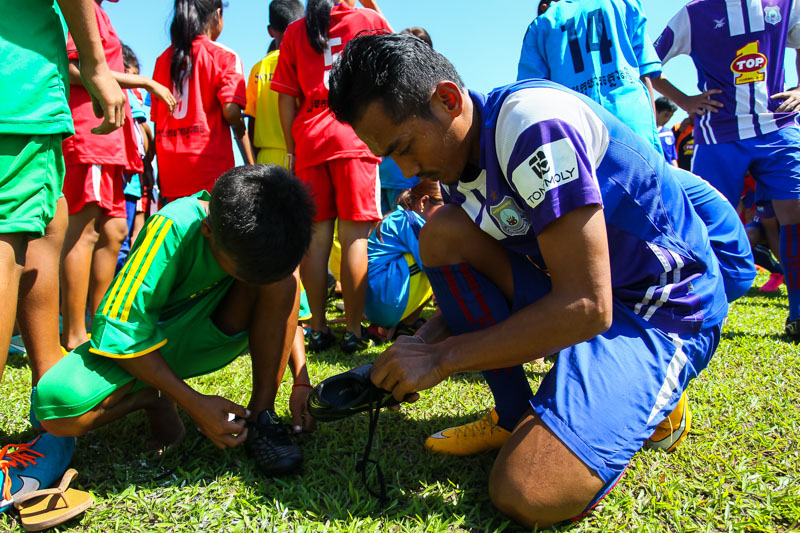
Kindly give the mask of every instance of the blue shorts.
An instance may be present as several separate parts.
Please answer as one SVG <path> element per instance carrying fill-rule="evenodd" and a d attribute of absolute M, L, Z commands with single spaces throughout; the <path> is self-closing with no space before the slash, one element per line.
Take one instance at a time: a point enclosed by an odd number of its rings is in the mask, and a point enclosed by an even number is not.
<path fill-rule="evenodd" d="M 750 139 L 716 144 L 696 144 L 692 161 L 692 171 L 710 183 L 722 193 L 735 208 L 738 204 L 744 187 L 744 178 L 749 170 L 757 184 L 756 201 L 777 199 L 779 200 L 800 199 L 800 127 L 792 125 L 770 133 Z"/>
<path fill-rule="evenodd" d="M 597 337 L 561 351 L 553 367 L 545 377 L 530 403 L 535 412 L 555 435 L 605 482 L 606 486 L 597 496 L 602 496 L 614 484 L 634 455 L 656 428 L 676 406 L 688 383 L 706 367 L 718 344 L 720 337 L 720 326 L 714 326 L 695 334 L 680 335 L 655 328 L 621 303 L 615 302 L 611 329 Z M 514 278 L 514 298 L 512 312 L 532 303 L 542 295 L 541 286 L 549 287 L 549 280 L 546 275 L 514 254 L 509 252 Z"/>

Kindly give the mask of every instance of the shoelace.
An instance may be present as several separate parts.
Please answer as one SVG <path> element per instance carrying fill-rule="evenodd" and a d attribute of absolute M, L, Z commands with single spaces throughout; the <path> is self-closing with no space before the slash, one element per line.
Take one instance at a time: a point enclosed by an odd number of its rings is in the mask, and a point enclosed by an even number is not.
<path fill-rule="evenodd" d="M 5 500 L 11 500 L 11 494 L 10 489 L 11 485 L 9 477 L 9 468 L 13 467 L 17 468 L 22 467 L 26 467 L 37 464 L 36 458 L 43 458 L 45 455 L 30 448 L 38 441 L 40 437 L 36 437 L 32 442 L 24 444 L 9 444 L 0 449 L 0 469 L 4 475 L 4 480 L 2 490 L 2 498 Z M 17 449 L 13 452 L 9 451 L 13 448 Z"/>
<path fill-rule="evenodd" d="M 484 419 L 482 418 L 474 422 L 456 428 L 455 435 L 479 435 L 492 434 L 497 426 L 492 419 L 490 413 L 483 418 L 488 417 L 488 424 L 484 424 Z"/>
<path fill-rule="evenodd" d="M 375 433 L 380 412 L 382 405 L 382 397 L 379 397 L 373 407 L 373 398 L 369 399 L 369 409 L 368 413 L 369 421 L 368 437 L 363 456 L 356 464 L 355 471 L 361 473 L 363 483 L 368 492 L 379 500 L 380 512 L 382 515 L 387 498 L 387 493 L 385 479 L 379 463 L 373 459 L 369 459 Z M 375 492 L 369 485 L 367 481 L 367 476 L 366 467 L 368 463 L 374 464 L 376 469 L 376 473 L 380 487 L 379 492 Z"/>

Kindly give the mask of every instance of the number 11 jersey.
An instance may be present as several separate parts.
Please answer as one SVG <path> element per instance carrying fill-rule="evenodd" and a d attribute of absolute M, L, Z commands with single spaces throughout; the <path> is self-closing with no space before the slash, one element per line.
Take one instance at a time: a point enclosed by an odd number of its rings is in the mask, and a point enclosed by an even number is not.
<path fill-rule="evenodd" d="M 659 146 L 653 114 L 645 111 L 653 108 L 640 76 L 657 76 L 661 71 L 661 63 L 646 30 L 646 20 L 639 0 L 562 0 L 551 4 L 547 11 L 533 20 L 524 38 L 518 70 L 518 79 L 541 78 L 555 81 L 589 97 L 610 111 L 655 147 Z"/>

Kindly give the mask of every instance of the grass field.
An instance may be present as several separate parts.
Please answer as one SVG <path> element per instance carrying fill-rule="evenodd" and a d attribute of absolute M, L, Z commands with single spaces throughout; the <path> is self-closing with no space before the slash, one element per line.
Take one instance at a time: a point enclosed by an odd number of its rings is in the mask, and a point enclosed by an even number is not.
<path fill-rule="evenodd" d="M 382 412 L 372 457 L 380 461 L 387 480 L 389 501 L 382 513 L 377 499 L 368 495 L 354 466 L 366 442 L 368 421 L 365 414 L 318 427 L 316 432 L 299 438 L 305 457 L 304 470 L 295 477 L 268 480 L 259 475 L 240 448 L 221 452 L 197 432 L 187 416 L 188 436 L 182 445 L 162 458 L 143 452 L 147 433 L 143 416 L 135 415 L 79 439 L 72 465 L 80 472 L 76 485 L 94 494 L 96 505 L 60 531 L 294 531 L 298 532 L 521 531 L 491 506 L 485 486 L 495 453 L 466 458 L 433 457 L 422 450 L 423 438 L 436 430 L 471 420 L 492 406 L 488 391 L 478 374 L 456 375 L 399 412 Z M 761 296 L 754 289 L 732 307 L 720 347 L 709 367 L 690 387 L 694 424 L 691 436 L 673 455 L 645 451 L 636 456 L 617 487 L 588 518 L 569 529 L 583 531 L 800 531 L 800 399 L 800 346 L 786 343 L 781 336 L 786 310 L 786 296 Z M 2 443 L 26 441 L 29 436 L 27 418 L 31 377 L 24 356 L 10 356 L 1 388 L 0 435 Z M 243 356 L 223 371 L 191 381 L 202 392 L 219 394 L 246 405 L 250 386 L 249 360 Z M 380 350 L 348 357 L 336 349 L 308 358 L 313 382 L 371 360 Z M 528 374 L 534 389 L 551 364 L 527 364 Z M 288 417 L 287 401 L 292 382 L 284 381 L 279 395 L 278 412 Z M 0 531 L 22 531 L 12 516 L 0 515 Z M 756 285 L 766 281 L 762 273 Z"/>

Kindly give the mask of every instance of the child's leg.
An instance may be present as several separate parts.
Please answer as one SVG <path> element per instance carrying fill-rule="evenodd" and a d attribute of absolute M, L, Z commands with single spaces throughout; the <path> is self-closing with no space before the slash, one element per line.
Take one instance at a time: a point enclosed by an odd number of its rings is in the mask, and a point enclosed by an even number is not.
<path fill-rule="evenodd" d="M 43 237 L 29 242 L 26 258 L 26 266 L 21 278 L 17 317 L 20 328 L 27 350 L 32 373 L 32 382 L 35 386 L 43 374 L 60 360 L 62 355 L 59 337 L 59 261 L 67 227 L 67 206 L 65 198 L 60 198 L 58 202 L 55 216 L 47 226 Z"/>
<path fill-rule="evenodd" d="M 327 297 L 327 280 L 328 264 L 333 236 L 334 219 L 321 220 L 314 223 L 311 243 L 301 265 L 301 272 L 308 299 L 309 305 L 312 315 L 310 322 L 311 330 L 321 330 L 326 327 L 325 308 Z"/>
<path fill-rule="evenodd" d="M 342 247 L 342 261 L 341 272 L 342 294 L 345 306 L 346 324 L 346 329 L 361 339 L 361 322 L 364 310 L 367 287 L 367 239 L 373 224 L 373 221 L 352 221 L 339 219 L 339 237 Z"/>
<path fill-rule="evenodd" d="M 2 377 L 16 316 L 16 304 L 20 279 L 25 263 L 25 254 L 27 239 L 23 234 L 15 233 L 0 234 L 0 300 L 6 304 L 0 306 L 0 379 Z"/>
<path fill-rule="evenodd" d="M 288 362 L 291 348 L 297 334 L 297 320 L 300 297 L 299 282 L 293 275 L 283 280 L 269 285 L 256 286 L 237 281 L 232 286 L 211 317 L 214 324 L 225 335 L 232 336 L 245 331 L 249 331 L 249 345 L 253 371 L 253 387 L 248 407 L 254 420 L 259 413 L 266 409 L 274 410 L 276 395 Z"/>
<path fill-rule="evenodd" d="M 61 342 L 66 349 L 71 350 L 82 344 L 88 340 L 86 328 L 86 306 L 93 252 L 99 236 L 96 229 L 96 222 L 100 214 L 100 207 L 95 203 L 90 203 L 76 213 L 70 215 L 62 252 L 61 275 L 61 312 L 63 323 Z"/>
<path fill-rule="evenodd" d="M 126 219 L 102 214 L 97 221 L 97 227 L 99 236 L 92 255 L 88 298 L 91 316 L 96 312 L 115 275 L 116 264 L 120 248 L 128 235 L 128 228 Z"/>

